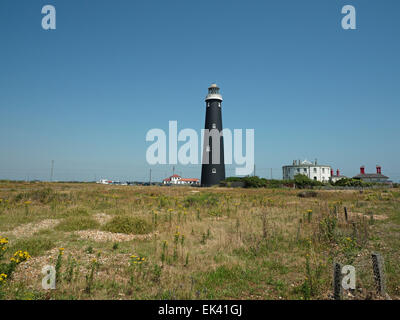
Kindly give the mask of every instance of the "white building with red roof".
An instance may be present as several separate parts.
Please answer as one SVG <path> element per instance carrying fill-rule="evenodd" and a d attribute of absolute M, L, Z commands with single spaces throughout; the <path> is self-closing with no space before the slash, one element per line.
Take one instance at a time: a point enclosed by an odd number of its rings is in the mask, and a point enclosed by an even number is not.
<path fill-rule="evenodd" d="M 198 185 L 200 184 L 200 180 L 195 178 L 183 178 L 180 176 L 176 174 L 173 175 L 163 180 L 163 184 L 167 184 L 184 185 Z"/>

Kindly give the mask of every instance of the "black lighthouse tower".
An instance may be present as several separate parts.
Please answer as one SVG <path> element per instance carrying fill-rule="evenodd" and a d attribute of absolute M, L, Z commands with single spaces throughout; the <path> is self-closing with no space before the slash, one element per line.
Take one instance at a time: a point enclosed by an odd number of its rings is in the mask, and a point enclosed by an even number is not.
<path fill-rule="evenodd" d="M 221 111 L 222 97 L 219 91 L 219 88 L 216 84 L 212 84 L 208 89 L 208 94 L 205 100 L 206 102 L 206 110 L 205 129 L 203 151 L 202 167 L 201 182 L 201 186 L 207 187 L 219 184 L 225 177 L 224 150 L 222 131 L 222 115 Z"/>

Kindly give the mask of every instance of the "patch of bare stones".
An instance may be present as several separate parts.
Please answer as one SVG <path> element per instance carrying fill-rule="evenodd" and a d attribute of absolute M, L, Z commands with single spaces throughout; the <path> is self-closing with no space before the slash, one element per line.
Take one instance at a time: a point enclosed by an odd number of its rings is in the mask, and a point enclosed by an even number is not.
<path fill-rule="evenodd" d="M 385 215 L 368 215 L 361 213 L 353 212 L 355 213 L 350 213 L 350 217 L 353 216 L 354 216 L 367 219 L 371 219 L 371 216 L 373 220 L 385 220 L 389 218 Z"/>
<path fill-rule="evenodd" d="M 7 235 L 12 235 L 18 238 L 27 237 L 31 236 L 37 232 L 46 229 L 53 228 L 57 225 L 59 224 L 60 220 L 52 219 L 47 219 L 41 221 L 37 223 L 30 223 L 18 226 L 13 230 L 11 232 L 7 232 Z"/>
<path fill-rule="evenodd" d="M 103 231 L 95 230 L 82 230 L 80 231 L 76 231 L 75 234 L 76 234 L 82 238 L 87 239 L 89 239 L 98 242 L 106 242 L 110 241 L 115 242 L 119 242 L 130 241 L 135 239 L 144 240 L 151 239 L 151 237 L 155 234 L 153 233 L 141 235 L 126 234 L 120 233 L 115 233 Z"/>

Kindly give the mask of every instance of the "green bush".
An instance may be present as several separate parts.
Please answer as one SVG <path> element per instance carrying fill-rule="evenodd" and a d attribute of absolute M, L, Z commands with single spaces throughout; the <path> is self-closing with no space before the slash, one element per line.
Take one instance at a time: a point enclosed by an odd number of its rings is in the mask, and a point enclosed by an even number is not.
<path fill-rule="evenodd" d="M 146 221 L 142 219 L 134 217 L 122 216 L 118 216 L 114 218 L 103 227 L 103 230 L 115 233 L 136 234 L 144 234 L 148 233 L 152 231 L 152 225 Z"/>
<path fill-rule="evenodd" d="M 249 176 L 247 177 L 229 177 L 221 182 L 221 186 L 227 187 L 236 186 L 241 186 L 236 183 L 243 183 L 243 188 L 280 188 L 293 185 L 294 181 L 280 180 L 276 180 L 261 178 L 257 176 Z"/>
<path fill-rule="evenodd" d="M 245 188 L 262 188 L 267 186 L 267 180 L 263 178 L 260 178 L 256 176 L 251 176 L 243 178 L 243 180 L 245 184 Z"/>
<path fill-rule="evenodd" d="M 74 231 L 91 229 L 95 229 L 99 227 L 99 223 L 95 220 L 89 217 L 83 216 L 71 216 L 62 221 L 59 225 L 56 226 L 56 230 L 65 231 Z"/>
<path fill-rule="evenodd" d="M 367 187 L 372 186 L 372 183 L 363 182 L 363 181 L 359 179 L 343 178 L 334 183 L 333 185 L 335 186 L 354 187 Z"/>
<path fill-rule="evenodd" d="M 316 186 L 320 186 L 324 185 L 323 183 L 315 180 L 313 180 L 304 175 L 300 174 L 298 174 L 294 176 L 294 182 L 297 188 L 304 188 Z"/>
<path fill-rule="evenodd" d="M 227 178 L 223 181 L 230 182 L 237 182 L 242 181 L 243 178 L 239 177 L 229 177 Z"/>
<path fill-rule="evenodd" d="M 303 191 L 298 193 L 297 196 L 303 198 L 310 198 L 317 197 L 318 193 L 314 191 L 310 190 L 306 190 L 308 191 Z"/>
<path fill-rule="evenodd" d="M 325 185 L 321 182 L 310 179 L 306 176 L 301 174 L 299 174 L 294 177 L 294 180 L 276 180 L 261 178 L 257 176 L 249 176 L 241 178 L 242 177 L 230 177 L 220 183 L 223 186 L 227 186 L 229 187 L 232 183 L 237 182 L 243 182 L 245 188 L 274 188 L 291 187 L 295 184 L 297 188 L 304 188 L 316 186 L 321 186 Z"/>

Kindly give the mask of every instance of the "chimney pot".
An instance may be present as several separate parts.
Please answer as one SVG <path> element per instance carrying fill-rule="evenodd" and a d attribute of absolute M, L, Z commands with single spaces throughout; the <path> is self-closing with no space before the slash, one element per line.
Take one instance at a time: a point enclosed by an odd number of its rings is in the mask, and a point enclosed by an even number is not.
<path fill-rule="evenodd" d="M 376 170 L 377 174 L 381 174 L 381 166 L 377 165 L 376 168 Z"/>
<path fill-rule="evenodd" d="M 360 174 L 364 175 L 365 173 L 365 168 L 366 167 L 362 166 L 360 168 Z"/>
<path fill-rule="evenodd" d="M 336 172 L 338 177 L 339 175 L 340 177 L 340 172 L 338 168 Z"/>

